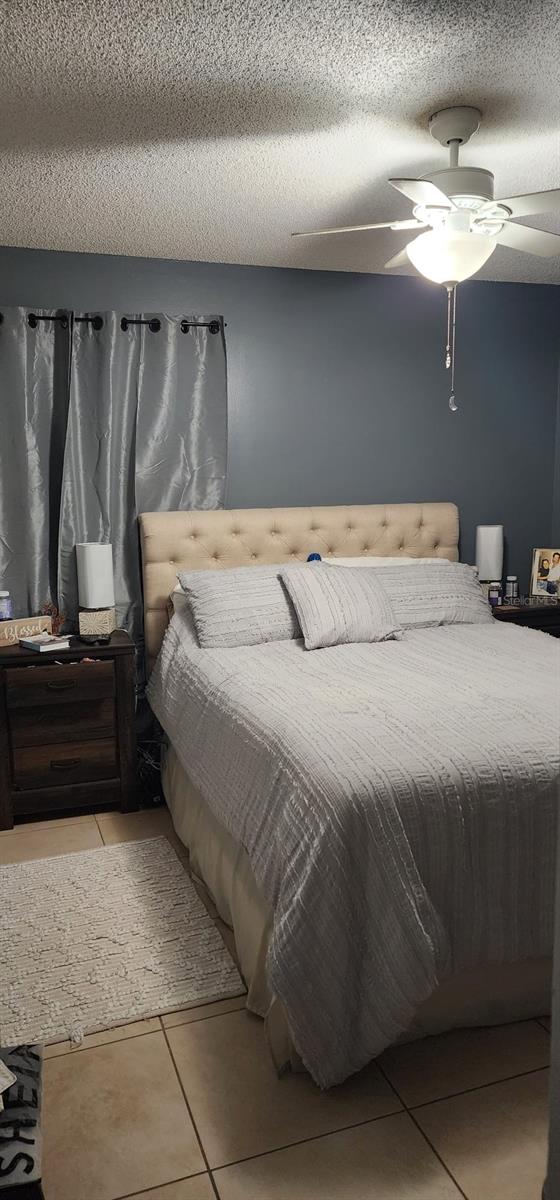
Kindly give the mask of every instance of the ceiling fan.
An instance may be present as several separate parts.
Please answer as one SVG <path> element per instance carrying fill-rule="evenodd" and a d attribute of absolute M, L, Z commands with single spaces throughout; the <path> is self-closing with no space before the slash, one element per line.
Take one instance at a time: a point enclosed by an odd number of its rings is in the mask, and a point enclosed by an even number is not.
<path fill-rule="evenodd" d="M 448 300 L 445 366 L 451 369 L 451 392 L 448 405 L 453 412 L 457 411 L 454 383 L 455 361 L 456 285 L 472 276 L 483 267 L 499 244 L 544 257 L 560 255 L 560 236 L 517 223 L 515 219 L 538 214 L 560 211 L 560 188 L 494 200 L 494 175 L 486 169 L 459 166 L 459 148 L 480 128 L 481 112 L 467 105 L 438 110 L 429 120 L 429 130 L 433 137 L 449 150 L 449 166 L 419 179 L 393 178 L 388 182 L 413 202 L 413 218 L 292 234 L 293 237 L 320 236 L 388 228 L 395 230 L 424 230 L 386 263 L 385 268 L 399 267 L 411 263 L 424 278 L 447 287 Z"/>
<path fill-rule="evenodd" d="M 467 142 L 480 126 L 481 114 L 477 108 L 461 106 L 440 110 L 429 119 L 429 130 L 433 137 L 450 150 L 449 166 L 419 179 L 395 178 L 388 182 L 413 201 L 413 218 L 292 234 L 296 237 L 317 236 L 389 228 L 395 231 L 429 229 L 415 238 L 385 264 L 386 268 L 403 266 L 409 262 L 426 278 L 451 287 L 475 274 L 488 260 L 498 244 L 545 257 L 560 254 L 560 236 L 516 223 L 517 218 L 560 210 L 560 188 L 494 200 L 494 175 L 486 169 L 458 166 L 459 147 Z"/>

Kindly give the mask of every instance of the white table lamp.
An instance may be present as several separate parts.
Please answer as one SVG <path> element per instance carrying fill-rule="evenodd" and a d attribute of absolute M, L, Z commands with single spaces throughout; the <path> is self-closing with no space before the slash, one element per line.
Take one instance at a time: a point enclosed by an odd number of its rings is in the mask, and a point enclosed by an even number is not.
<path fill-rule="evenodd" d="M 81 634 L 104 636 L 111 633 L 116 627 L 112 548 L 111 544 L 83 543 L 76 545 L 79 601 L 79 630 Z"/>
<path fill-rule="evenodd" d="M 480 582 L 498 581 L 502 580 L 503 560 L 503 525 L 478 525 L 476 531 L 476 565 Z"/>

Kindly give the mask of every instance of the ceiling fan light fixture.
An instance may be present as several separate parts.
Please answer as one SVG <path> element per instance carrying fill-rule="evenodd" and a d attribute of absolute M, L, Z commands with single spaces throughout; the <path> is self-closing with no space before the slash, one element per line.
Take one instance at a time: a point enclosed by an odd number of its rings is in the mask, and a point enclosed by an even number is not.
<path fill-rule="evenodd" d="M 454 203 L 459 210 L 466 210 L 470 212 L 476 212 L 489 203 L 483 197 L 467 194 L 465 195 L 454 195 L 453 198 Z"/>
<path fill-rule="evenodd" d="M 406 246 L 406 252 L 410 261 L 419 273 L 432 282 L 452 286 L 472 276 L 484 266 L 497 246 L 496 238 L 474 232 L 459 232 L 448 229 L 439 229 L 423 233 Z"/>

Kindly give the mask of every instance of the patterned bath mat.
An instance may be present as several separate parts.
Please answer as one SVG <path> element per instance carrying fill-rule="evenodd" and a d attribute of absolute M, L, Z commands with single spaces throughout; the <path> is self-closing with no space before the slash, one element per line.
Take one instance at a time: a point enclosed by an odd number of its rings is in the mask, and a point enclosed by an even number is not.
<path fill-rule="evenodd" d="M 243 993 L 244 985 L 215 925 L 197 895 L 192 882 L 167 839 L 160 837 L 0 867 L 0 1045 L 70 1040 L 79 1042 L 84 1034 L 104 1030 L 123 1023 Z"/>

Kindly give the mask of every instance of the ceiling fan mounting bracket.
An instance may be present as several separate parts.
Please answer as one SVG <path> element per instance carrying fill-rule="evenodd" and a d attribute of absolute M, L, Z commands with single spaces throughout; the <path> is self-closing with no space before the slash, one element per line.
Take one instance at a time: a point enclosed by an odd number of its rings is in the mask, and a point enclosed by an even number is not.
<path fill-rule="evenodd" d="M 478 129 L 483 115 L 477 108 L 468 106 L 457 106 L 440 110 L 432 115 L 429 120 L 429 130 L 431 134 L 442 146 L 447 147 L 452 143 L 465 144 Z"/>

